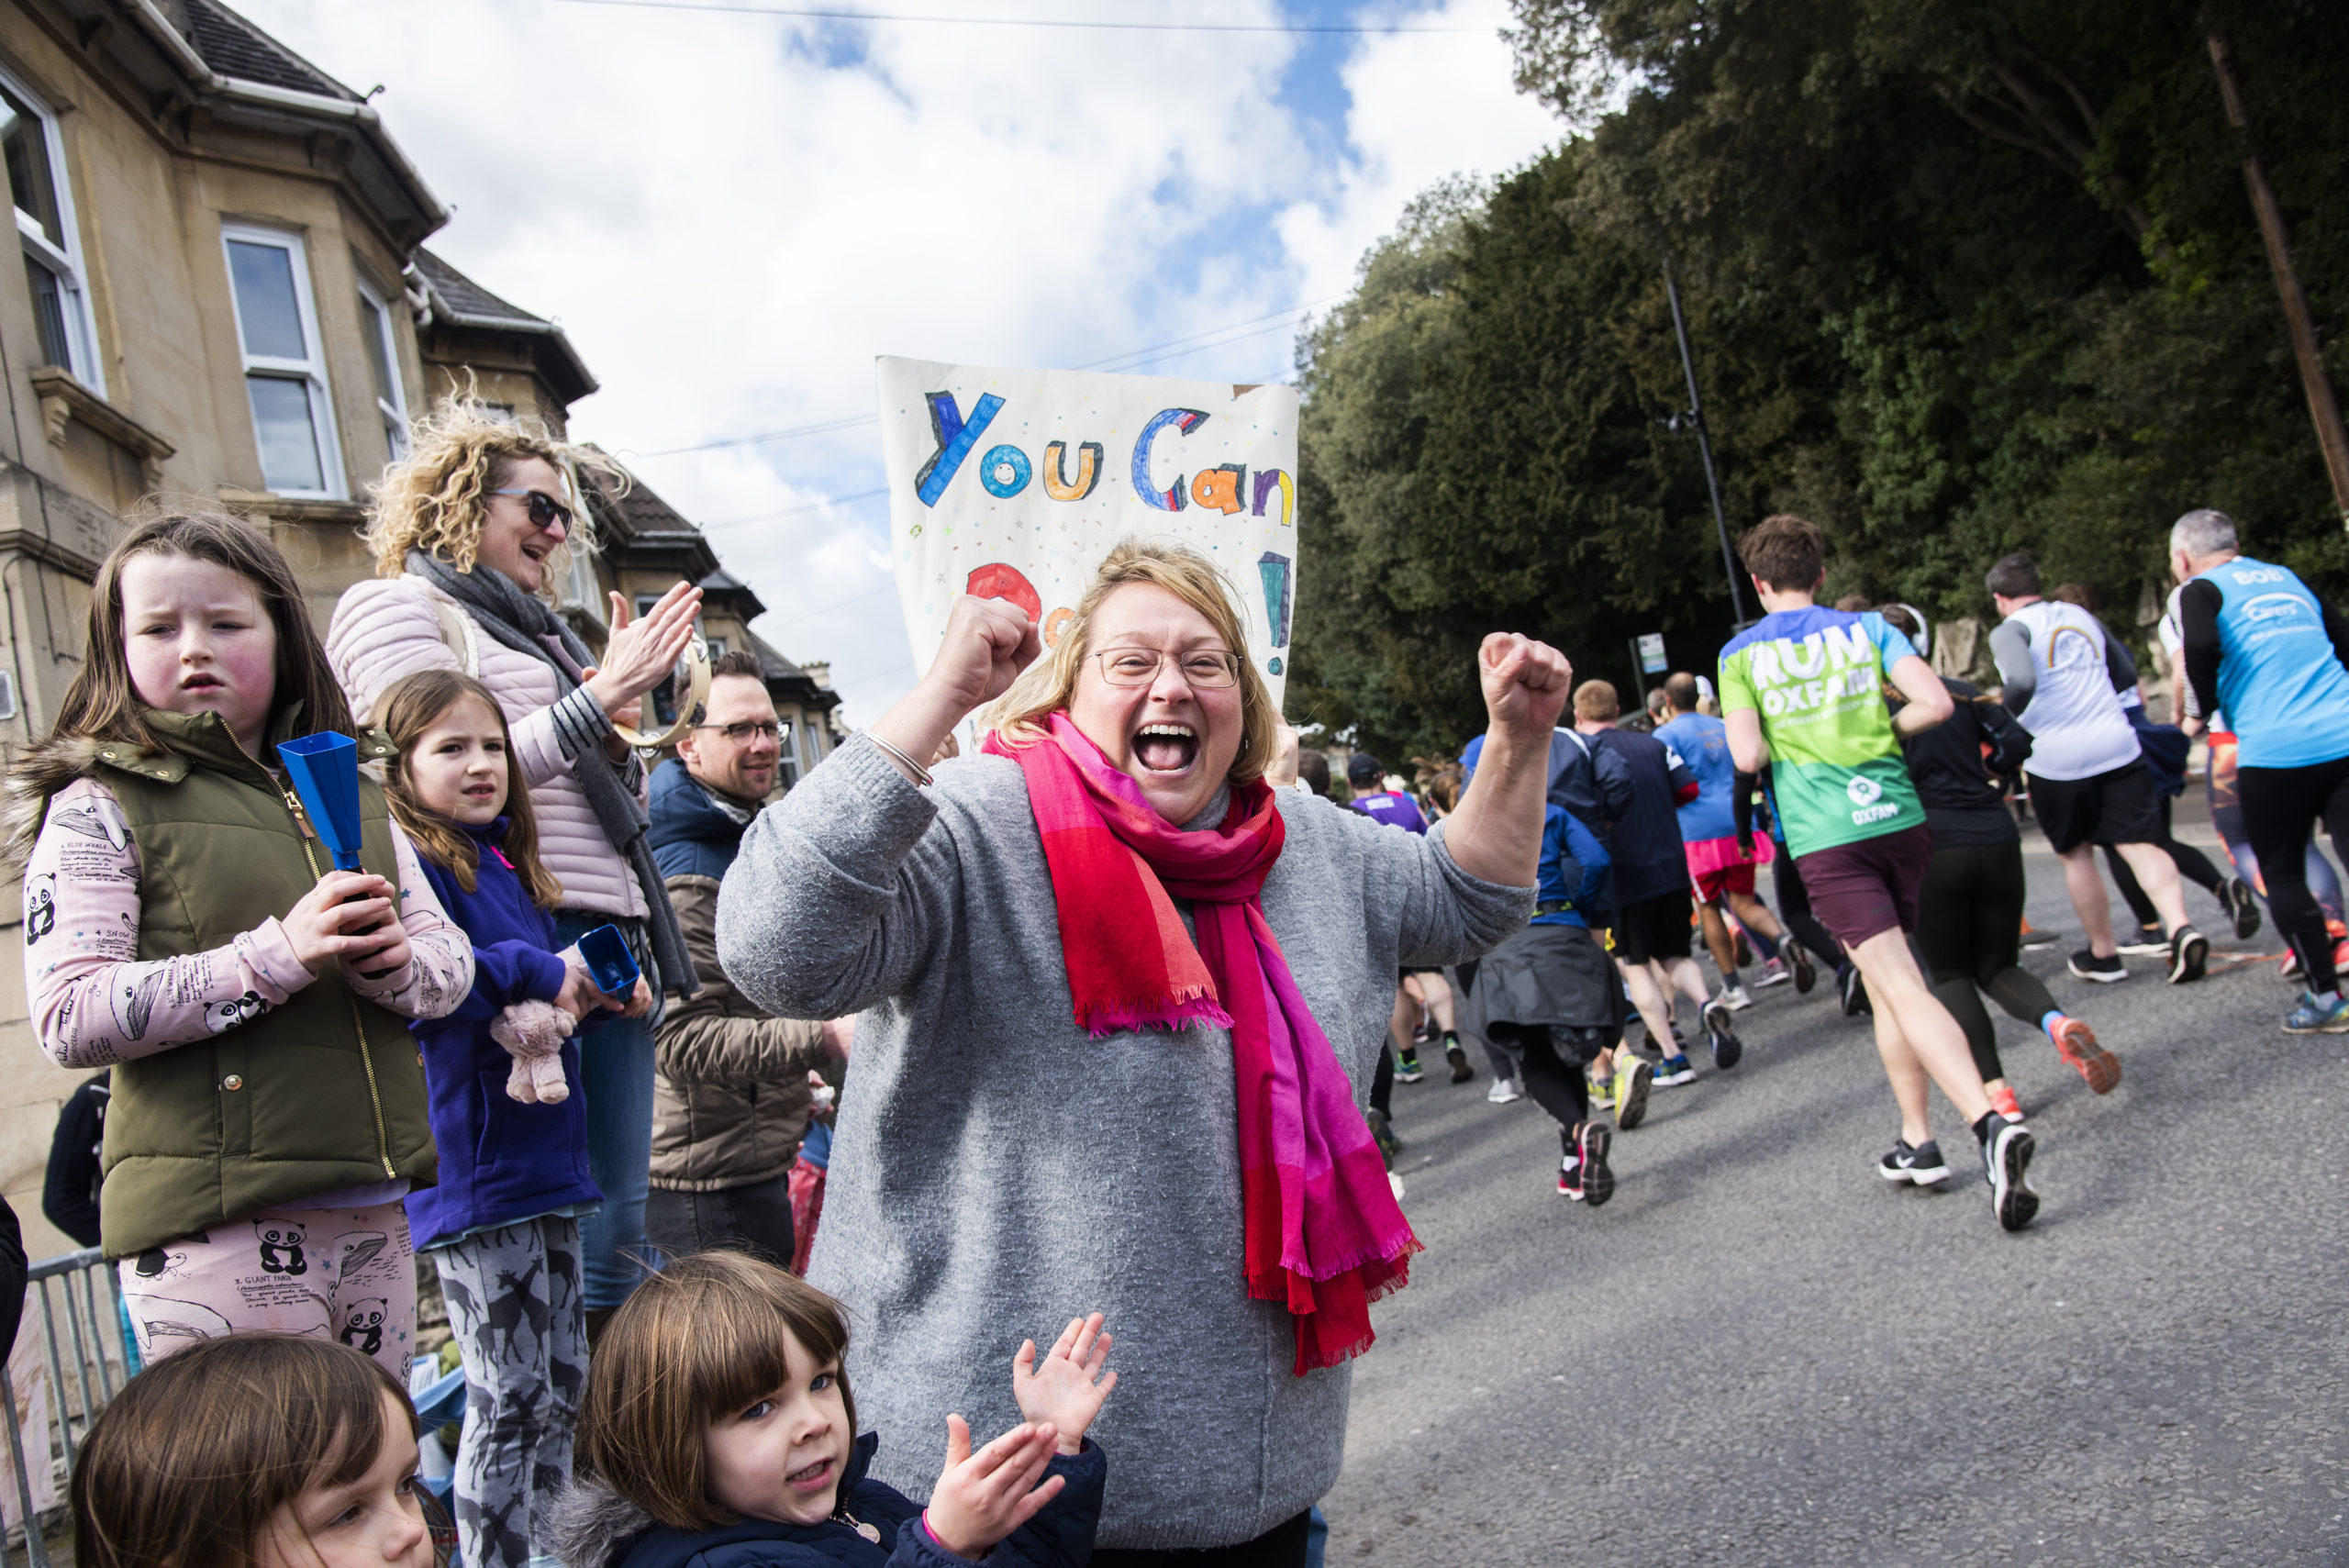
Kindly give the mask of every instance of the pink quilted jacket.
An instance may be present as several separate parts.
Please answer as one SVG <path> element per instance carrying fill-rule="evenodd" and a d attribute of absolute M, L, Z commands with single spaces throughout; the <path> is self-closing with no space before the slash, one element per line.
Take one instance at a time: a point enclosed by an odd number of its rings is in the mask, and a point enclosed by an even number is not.
<path fill-rule="evenodd" d="M 496 696 L 506 715 L 537 818 L 541 859 L 563 886 L 562 907 L 643 918 L 648 910 L 626 859 L 610 844 L 583 792 L 573 781 L 549 710 L 559 695 L 555 674 L 543 662 L 514 651 L 480 630 L 461 605 L 474 637 L 478 676 Z M 466 665 L 444 639 L 433 602 L 456 603 L 419 577 L 362 581 L 346 591 L 337 604 L 326 639 L 329 661 L 361 725 L 370 724 L 376 697 L 397 679 L 422 668 L 464 669 Z"/>

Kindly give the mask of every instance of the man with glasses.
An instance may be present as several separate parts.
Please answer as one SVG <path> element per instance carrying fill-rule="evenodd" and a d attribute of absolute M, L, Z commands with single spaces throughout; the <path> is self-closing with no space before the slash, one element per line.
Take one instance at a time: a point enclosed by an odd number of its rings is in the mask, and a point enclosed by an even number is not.
<path fill-rule="evenodd" d="M 716 919 L 719 886 L 744 834 L 774 784 L 780 751 L 780 722 L 754 657 L 736 651 L 715 660 L 705 711 L 651 781 L 650 841 L 698 974 L 699 991 L 689 999 L 672 994 L 656 1040 L 656 1083 L 646 1237 L 668 1257 L 720 1247 L 742 1247 L 787 1268 L 795 1255 L 788 1179 L 812 1112 L 809 1069 L 825 1069 L 847 1055 L 848 1025 L 774 1018 L 754 1008 L 730 984 L 717 959 Z"/>

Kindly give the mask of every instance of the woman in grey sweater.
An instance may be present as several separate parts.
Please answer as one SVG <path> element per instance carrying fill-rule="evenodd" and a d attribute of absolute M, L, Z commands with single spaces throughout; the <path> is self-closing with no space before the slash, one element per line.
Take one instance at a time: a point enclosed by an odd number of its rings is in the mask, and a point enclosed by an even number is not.
<path fill-rule="evenodd" d="M 927 1449 L 887 1446 L 955 1411 L 981 1429 L 1015 1422 L 1001 1372 L 1020 1343 L 1078 1306 L 1108 1314 L 1122 1391 L 1094 1433 L 1112 1461 L 1097 1563 L 1204 1551 L 1200 1563 L 1302 1564 L 1306 1510 L 1335 1480 L 1342 1457 L 1351 1355 L 1371 1339 L 1352 1264 L 1375 1295 L 1399 1284 L 1414 1242 L 1368 1153 L 1375 1196 L 1361 1188 L 1359 1099 L 1386 1034 L 1396 971 L 1475 957 L 1521 927 L 1531 911 L 1551 730 L 1570 691 L 1571 669 L 1557 651 L 1513 634 L 1487 638 L 1479 664 L 1491 725 L 1475 784 L 1446 823 L 1422 840 L 1262 784 L 1276 721 L 1223 579 L 1196 551 L 1129 542 L 1114 550 L 1052 654 L 1041 661 L 1037 628 L 1003 601 L 961 598 L 930 672 L 908 696 L 754 821 L 722 886 L 718 937 L 723 966 L 745 995 L 783 1017 L 863 1016 L 809 1278 L 847 1304 L 859 1327 L 848 1370 L 883 1446 L 874 1473 L 916 1490 L 936 1471 Z M 987 755 L 920 768 L 969 712 L 999 697 Z M 1261 1251 L 1270 1205 L 1303 1206 L 1303 1246 Z M 1240 893 L 1191 862 L 1258 844 Z M 1308 1173 L 1271 1194 L 1260 1179 L 1267 1160 Z M 1299 1316 L 1300 1291 L 1331 1305 Z M 1315 1209 L 1333 1186 L 1344 1213 Z M 1330 1324 L 1362 1330 L 1332 1348 Z"/>

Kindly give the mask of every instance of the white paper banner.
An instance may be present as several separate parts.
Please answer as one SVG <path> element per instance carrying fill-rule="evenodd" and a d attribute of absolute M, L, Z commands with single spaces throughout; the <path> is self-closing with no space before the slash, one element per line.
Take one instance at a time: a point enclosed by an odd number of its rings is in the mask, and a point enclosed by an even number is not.
<path fill-rule="evenodd" d="M 1047 645 L 1056 644 L 1102 557 L 1128 535 L 1178 540 L 1199 550 L 1224 570 L 1245 614 L 1248 651 L 1278 706 L 1286 681 L 1297 587 L 1296 459 L 1298 399 L 1294 388 L 1063 372 L 989 369 L 886 357 L 877 361 L 882 428 L 891 495 L 892 554 L 917 670 L 926 670 L 939 647 L 954 596 L 965 592 L 1008 600 L 1041 623 Z"/>

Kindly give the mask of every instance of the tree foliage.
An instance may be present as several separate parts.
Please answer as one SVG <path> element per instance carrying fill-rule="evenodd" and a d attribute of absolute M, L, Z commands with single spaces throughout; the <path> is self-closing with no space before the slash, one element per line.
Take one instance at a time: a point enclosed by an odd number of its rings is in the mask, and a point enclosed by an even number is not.
<path fill-rule="evenodd" d="M 2032 549 L 2052 577 L 2089 583 L 2116 627 L 2129 627 L 2162 573 L 2166 524 L 2192 506 L 2236 515 L 2254 551 L 2283 560 L 2331 594 L 2349 590 L 2349 564 L 2206 48 L 2213 29 L 2227 35 L 2321 332 L 2349 304 L 2349 199 L 2340 176 L 2349 108 L 2336 90 L 2349 39 L 2328 8 L 2299 0 L 2238 6 L 2042 0 L 1516 0 L 1519 83 L 1557 106 L 1572 133 L 1556 150 L 1486 191 L 1452 183 L 1429 194 L 1364 261 L 1355 295 L 1302 341 L 1301 516 L 1311 531 L 1291 713 L 1346 726 L 1383 755 L 1457 745 L 1481 726 L 1472 651 L 1486 630 L 1510 626 L 1558 641 L 1584 673 L 1631 684 L 1631 636 L 1663 631 L 1675 666 L 1707 669 L 1731 624 L 1727 585 L 1694 440 L 1659 422 L 1687 401 L 1663 284 L 1667 255 L 1679 277 L 1732 531 L 1775 510 L 1799 510 L 1831 531 L 1831 591 L 1914 602 L 1937 619 L 1987 612 L 1980 573 L 2007 550 Z"/>

